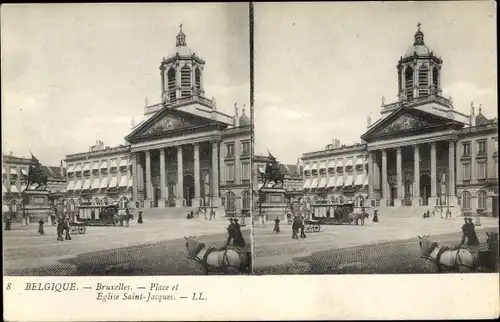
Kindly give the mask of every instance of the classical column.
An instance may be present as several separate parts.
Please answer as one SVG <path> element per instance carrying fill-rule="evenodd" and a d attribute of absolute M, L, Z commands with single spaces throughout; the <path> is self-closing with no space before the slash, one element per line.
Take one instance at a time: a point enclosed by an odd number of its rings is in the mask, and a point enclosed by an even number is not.
<path fill-rule="evenodd" d="M 181 67 L 178 63 L 175 70 L 176 72 L 175 80 L 176 86 L 176 98 L 180 98 L 181 96 L 180 92 L 181 82 Z"/>
<path fill-rule="evenodd" d="M 161 208 L 165 207 L 165 190 L 166 182 L 165 155 L 165 151 L 164 147 L 159 149 L 160 153 L 160 199 L 157 205 Z"/>
<path fill-rule="evenodd" d="M 221 204 L 221 202 L 219 194 L 219 165 L 218 158 L 219 142 L 213 140 L 212 145 L 212 189 L 211 193 L 213 197 L 212 198 L 214 206 L 217 206 Z"/>
<path fill-rule="evenodd" d="M 145 192 L 146 196 L 144 204 L 145 209 L 146 208 L 150 208 L 151 206 L 152 197 L 151 188 L 151 153 L 148 149 L 145 152 L 146 173 Z"/>
<path fill-rule="evenodd" d="M 132 186 L 133 193 L 133 197 L 132 197 L 135 207 L 135 203 L 139 201 L 138 198 L 138 177 L 139 179 L 138 172 L 138 157 L 139 157 L 138 153 L 133 153 L 132 158 L 132 178 L 133 188 Z"/>
<path fill-rule="evenodd" d="M 382 188 L 381 206 L 386 206 L 387 204 L 387 195 L 388 191 L 387 176 L 387 150 L 383 148 L 382 153 L 382 175 L 381 190 Z"/>
<path fill-rule="evenodd" d="M 437 188 L 436 157 L 436 142 L 432 142 L 431 145 L 431 196 L 428 205 L 430 206 L 434 206 L 436 205 L 437 197 Z"/>
<path fill-rule="evenodd" d="M 402 180 L 403 182 L 402 173 L 402 151 L 401 147 L 397 147 L 396 150 L 396 155 L 397 185 L 397 197 L 394 204 L 396 206 L 402 206 L 403 196 L 403 187 Z"/>
<path fill-rule="evenodd" d="M 448 175 L 448 195 L 449 195 L 448 199 L 448 203 L 450 206 L 454 206 L 458 204 L 457 203 L 455 192 L 455 142 L 452 140 L 449 141 L 449 146 Z"/>
<path fill-rule="evenodd" d="M 200 184 L 200 164 L 199 147 L 199 143 L 195 143 L 193 144 L 194 152 L 194 181 L 195 185 L 194 198 L 192 204 L 192 205 L 196 207 L 201 205 Z"/>
<path fill-rule="evenodd" d="M 368 185 L 368 199 L 371 200 L 374 198 L 373 193 L 373 158 L 372 156 L 373 152 L 369 150 L 368 155 L 368 160 L 367 165 L 368 163 L 368 168 L 367 170 L 363 164 L 364 174 L 364 181 L 366 181 L 366 177 L 369 176 Z"/>
<path fill-rule="evenodd" d="M 177 146 L 177 192 L 176 207 L 182 207 L 184 206 L 183 185 L 183 154 L 182 145 L 178 145 L 180 146 Z"/>
<path fill-rule="evenodd" d="M 420 162 L 419 145 L 415 144 L 413 148 L 414 148 L 414 167 L 413 180 L 414 184 L 413 185 L 412 206 L 417 207 L 415 206 L 420 206 L 421 202 L 420 191 Z"/>

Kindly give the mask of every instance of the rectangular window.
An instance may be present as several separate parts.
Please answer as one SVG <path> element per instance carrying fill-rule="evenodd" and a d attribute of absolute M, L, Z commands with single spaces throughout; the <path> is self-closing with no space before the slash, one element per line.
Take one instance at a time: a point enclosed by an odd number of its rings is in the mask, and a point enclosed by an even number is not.
<path fill-rule="evenodd" d="M 464 142 L 466 143 L 462 143 L 462 156 L 467 157 L 465 156 L 470 156 L 470 142 Z"/>
<path fill-rule="evenodd" d="M 497 154 L 498 152 L 498 138 L 493 138 L 493 150 L 494 154 Z"/>
<path fill-rule="evenodd" d="M 226 164 L 226 181 L 234 181 L 234 164 Z"/>
<path fill-rule="evenodd" d="M 420 97 L 424 97 L 429 95 L 429 91 L 427 90 L 418 90 L 418 96 Z"/>
<path fill-rule="evenodd" d="M 477 141 L 477 154 L 480 155 L 486 155 L 486 140 L 480 140 L 482 141 Z"/>
<path fill-rule="evenodd" d="M 478 162 L 477 165 L 477 176 L 479 180 L 486 179 L 486 162 Z"/>
<path fill-rule="evenodd" d="M 234 143 L 227 143 L 226 146 L 226 158 L 229 157 L 234 157 Z"/>
<path fill-rule="evenodd" d="M 250 154 L 250 141 L 243 141 L 242 144 L 242 156 L 243 154 L 245 155 Z"/>
<path fill-rule="evenodd" d="M 429 84 L 429 74 L 427 69 L 423 69 L 418 72 L 419 81 L 419 86 L 428 86 Z M 419 92 L 420 94 L 420 91 Z"/>
<path fill-rule="evenodd" d="M 241 179 L 244 180 L 250 180 L 250 163 L 248 162 L 243 162 L 245 163 L 241 163 Z"/>
<path fill-rule="evenodd" d="M 463 180 L 466 181 L 470 181 L 471 179 L 471 164 L 469 163 L 465 163 L 467 164 L 463 164 Z"/>

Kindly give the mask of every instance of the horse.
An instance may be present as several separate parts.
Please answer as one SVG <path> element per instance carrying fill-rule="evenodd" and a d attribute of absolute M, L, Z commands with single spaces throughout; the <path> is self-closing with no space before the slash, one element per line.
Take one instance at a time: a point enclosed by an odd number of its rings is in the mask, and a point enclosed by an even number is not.
<path fill-rule="evenodd" d="M 355 220 L 356 224 L 357 226 L 360 219 L 361 221 L 361 225 L 364 225 L 365 218 L 367 218 L 369 217 L 368 213 L 353 213 L 355 212 L 348 214 L 349 218 L 349 222 L 350 224 L 354 222 Z"/>
<path fill-rule="evenodd" d="M 473 254 L 471 250 L 460 246 L 451 248 L 445 246 L 441 246 L 435 241 L 430 240 L 428 235 L 422 237 L 418 235 L 420 249 L 422 257 L 435 263 L 438 270 L 438 272 L 445 271 L 451 271 L 461 273 L 475 271 L 477 267 L 477 260 L 475 254 Z"/>
<path fill-rule="evenodd" d="M 41 169 L 38 165 L 37 167 L 33 166 L 29 166 L 29 169 L 27 178 L 26 189 L 32 184 L 34 184 L 35 183 L 39 185 L 34 189 L 37 190 L 43 190 L 42 185 L 45 190 L 47 187 L 48 177 L 41 172 Z"/>
<path fill-rule="evenodd" d="M 251 261 L 251 253 L 246 251 L 244 252 L 239 252 L 232 248 L 228 248 L 224 247 L 219 249 L 214 247 L 207 247 L 205 243 L 198 241 L 194 235 L 189 237 L 184 237 L 186 240 L 186 247 L 188 254 L 188 258 L 196 261 L 202 264 L 205 274 L 208 275 L 209 271 L 223 271 L 227 273 L 230 270 L 235 270 L 241 272 L 245 271 L 250 273 Z"/>
<path fill-rule="evenodd" d="M 279 171 L 278 169 L 274 169 L 274 167 L 270 164 L 266 164 L 265 173 L 264 183 L 263 183 L 262 187 L 265 187 L 268 180 L 270 181 L 274 181 L 274 185 L 271 187 L 274 187 L 280 183 L 282 187 L 284 183 L 284 174 Z"/>

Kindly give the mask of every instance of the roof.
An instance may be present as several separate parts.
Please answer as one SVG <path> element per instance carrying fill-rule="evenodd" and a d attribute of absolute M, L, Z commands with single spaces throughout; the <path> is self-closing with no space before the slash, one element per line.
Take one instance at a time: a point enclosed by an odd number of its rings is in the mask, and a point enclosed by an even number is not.
<path fill-rule="evenodd" d="M 60 175 L 60 167 L 58 166 L 42 166 L 41 168 L 44 175 L 47 175 L 47 177 L 49 181 L 64 181 L 66 180 L 65 177 Z M 64 176 L 66 173 L 66 170 L 64 169 L 63 168 L 63 172 Z"/>

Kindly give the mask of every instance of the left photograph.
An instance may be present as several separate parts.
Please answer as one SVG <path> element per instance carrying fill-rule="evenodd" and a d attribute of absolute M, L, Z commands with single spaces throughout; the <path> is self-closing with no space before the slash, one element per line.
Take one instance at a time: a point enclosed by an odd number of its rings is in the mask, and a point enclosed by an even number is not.
<path fill-rule="evenodd" d="M 243 275 L 252 273 L 251 170 L 251 141 L 249 3 L 219 4 L 174 4 L 4 5 L 1 10 L 2 30 L 2 200 L 4 276 L 34 276 Z"/>

